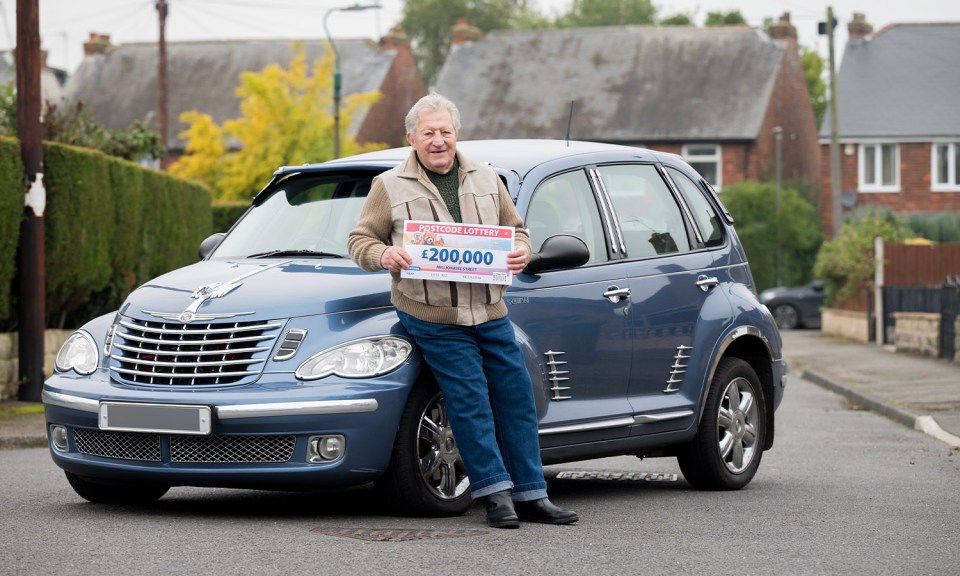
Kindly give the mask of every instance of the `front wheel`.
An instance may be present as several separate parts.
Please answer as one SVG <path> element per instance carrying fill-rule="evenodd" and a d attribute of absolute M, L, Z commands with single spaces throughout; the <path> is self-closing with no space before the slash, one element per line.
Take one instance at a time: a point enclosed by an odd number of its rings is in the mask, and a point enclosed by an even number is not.
<path fill-rule="evenodd" d="M 412 391 L 402 415 L 389 467 L 385 473 L 377 482 L 377 486 L 396 508 L 405 515 L 430 517 L 459 516 L 467 511 L 472 503 L 469 488 L 469 480 L 452 431 L 441 393 L 434 385 L 419 382 Z"/>
<path fill-rule="evenodd" d="M 71 486 L 78 495 L 91 502 L 106 504 L 143 504 L 152 502 L 162 497 L 169 490 L 169 486 L 153 484 L 114 482 L 105 481 L 82 477 L 69 472 L 65 472 L 66 477 Z"/>
<path fill-rule="evenodd" d="M 704 413 L 695 437 L 678 455 L 678 462 L 685 478 L 695 488 L 711 490 L 735 490 L 746 486 L 753 478 L 759 466 L 765 442 L 767 413 L 760 381 L 752 367 L 744 360 L 737 358 L 724 358 L 720 362 L 708 392 Z"/>

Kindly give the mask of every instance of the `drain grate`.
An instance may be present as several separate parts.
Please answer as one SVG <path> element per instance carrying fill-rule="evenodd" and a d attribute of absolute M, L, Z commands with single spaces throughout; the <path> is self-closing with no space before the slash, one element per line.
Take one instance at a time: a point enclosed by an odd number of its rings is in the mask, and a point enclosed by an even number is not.
<path fill-rule="evenodd" d="M 563 471 L 556 475 L 556 479 L 575 480 L 629 481 L 650 482 L 675 482 L 679 479 L 677 474 L 667 473 L 598 471 Z"/>
<path fill-rule="evenodd" d="M 425 529 L 405 529 L 401 528 L 393 529 L 363 528 L 315 528 L 310 531 L 330 536 L 344 537 L 367 541 L 390 542 L 400 542 L 422 540 L 432 540 L 486 535 L 489 531 L 481 529 L 457 529 L 447 530 Z"/>

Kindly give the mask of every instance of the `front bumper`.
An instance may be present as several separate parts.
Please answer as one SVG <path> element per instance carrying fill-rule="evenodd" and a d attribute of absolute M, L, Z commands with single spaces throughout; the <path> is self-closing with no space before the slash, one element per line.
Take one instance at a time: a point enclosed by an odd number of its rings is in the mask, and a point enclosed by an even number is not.
<path fill-rule="evenodd" d="M 142 481 L 173 486 L 339 488 L 367 483 L 379 477 L 387 467 L 401 415 L 410 387 L 406 367 L 384 378 L 359 381 L 332 378 L 311 382 L 296 381 L 291 374 L 264 374 L 256 384 L 231 388 L 185 389 L 181 387 L 132 387 L 111 381 L 105 369 L 85 378 L 58 374 L 46 381 L 43 394 L 49 436 L 52 426 L 63 426 L 67 432 L 67 451 L 50 448 L 54 462 L 65 470 L 84 477 L 120 481 Z M 209 407 L 212 418 L 210 434 L 170 434 L 145 426 L 143 430 L 102 430 L 100 404 L 104 402 L 167 404 Z M 309 439 L 326 435 L 340 435 L 345 441 L 344 454 L 332 462 L 310 462 Z"/>

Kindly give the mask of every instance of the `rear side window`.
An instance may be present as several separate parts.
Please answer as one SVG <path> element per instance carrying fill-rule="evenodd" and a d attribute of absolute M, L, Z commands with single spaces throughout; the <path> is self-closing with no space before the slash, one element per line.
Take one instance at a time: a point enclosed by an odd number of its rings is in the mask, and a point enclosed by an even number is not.
<path fill-rule="evenodd" d="M 628 258 L 642 258 L 689 251 L 690 246 L 681 210 L 665 181 L 653 165 L 604 165 L 597 169 L 613 205 L 623 236 Z"/>
<path fill-rule="evenodd" d="M 723 230 L 718 216 L 704 194 L 691 179 L 680 171 L 667 166 L 669 175 L 680 189 L 689 206 L 706 246 L 710 247 L 722 245 L 724 241 Z"/>

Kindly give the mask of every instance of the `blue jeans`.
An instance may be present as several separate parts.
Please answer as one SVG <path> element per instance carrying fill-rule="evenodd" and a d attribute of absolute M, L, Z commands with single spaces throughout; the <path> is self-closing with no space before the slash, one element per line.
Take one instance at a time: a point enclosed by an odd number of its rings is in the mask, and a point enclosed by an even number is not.
<path fill-rule="evenodd" d="M 512 325 L 507 317 L 474 326 L 461 326 L 426 322 L 398 310 L 401 322 L 414 341 L 432 371 L 443 395 L 448 417 L 470 480 L 472 497 L 479 498 L 499 491 L 512 490 L 512 498 L 517 501 L 536 500 L 547 496 L 539 449 L 538 421 L 532 387 Z"/>

